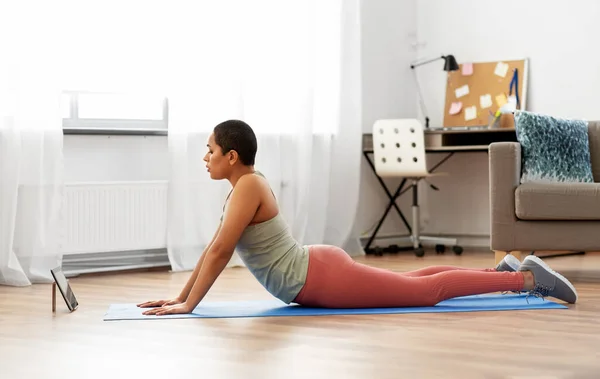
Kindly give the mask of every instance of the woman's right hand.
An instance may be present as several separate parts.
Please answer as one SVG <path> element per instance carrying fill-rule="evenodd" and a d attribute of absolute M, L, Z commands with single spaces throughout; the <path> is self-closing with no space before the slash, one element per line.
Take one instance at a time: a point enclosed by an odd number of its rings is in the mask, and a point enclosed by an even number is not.
<path fill-rule="evenodd" d="M 169 300 L 164 300 L 148 301 L 143 303 L 137 304 L 137 307 L 143 308 L 160 307 L 174 305 L 183 303 L 184 302 L 178 298 L 180 297 L 176 297 L 176 298 Z"/>

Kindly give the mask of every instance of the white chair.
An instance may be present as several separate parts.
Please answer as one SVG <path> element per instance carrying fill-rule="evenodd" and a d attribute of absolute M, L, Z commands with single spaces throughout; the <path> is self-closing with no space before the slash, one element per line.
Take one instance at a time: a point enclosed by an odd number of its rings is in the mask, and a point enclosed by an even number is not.
<path fill-rule="evenodd" d="M 443 252 L 446 245 L 452 245 L 453 251 L 457 254 L 462 254 L 462 247 L 456 245 L 458 240 L 451 238 L 444 238 L 432 236 L 425 236 L 420 234 L 420 215 L 418 197 L 418 187 L 419 181 L 438 174 L 429 172 L 427 168 L 424 134 L 422 125 L 417 119 L 390 119 L 386 120 L 379 120 L 374 123 L 372 132 L 373 140 L 374 165 L 376 174 L 382 178 L 398 177 L 406 179 L 411 183 L 413 201 L 412 206 L 412 220 L 411 235 L 408 237 L 416 255 L 420 257 L 424 255 L 423 242 L 434 244 L 437 253 Z M 439 190 L 434 186 L 428 183 L 432 189 Z M 396 196 L 389 200 L 395 203 Z M 391 203 L 386 212 L 390 209 Z"/>

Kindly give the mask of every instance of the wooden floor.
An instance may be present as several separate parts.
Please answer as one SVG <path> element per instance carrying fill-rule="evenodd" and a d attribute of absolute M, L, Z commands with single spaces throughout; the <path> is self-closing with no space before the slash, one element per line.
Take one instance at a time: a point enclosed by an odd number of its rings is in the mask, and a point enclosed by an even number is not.
<path fill-rule="evenodd" d="M 327 377 L 334 378 L 598 378 L 600 372 L 600 255 L 557 258 L 546 261 L 574 282 L 580 294 L 580 303 L 564 310 L 348 316 L 292 317 L 234 319 L 200 319 L 104 322 L 102 318 L 110 303 L 132 303 L 172 296 L 178 293 L 189 273 L 149 272 L 107 274 L 72 278 L 70 282 L 80 302 L 80 309 L 69 314 L 61 297 L 56 314 L 51 313 L 51 285 L 36 285 L 24 288 L 0 287 L 0 378 L 12 379 L 23 378 L 49 379 L 54 378 L 291 378 Z M 487 268 L 493 260 L 493 253 L 465 252 L 460 258 L 450 253 L 440 256 L 428 252 L 424 258 L 417 258 L 406 252 L 396 256 L 358 258 L 360 262 L 397 271 L 404 271 L 437 264 Z M 218 280 L 206 300 L 272 299 L 245 269 L 228 269 Z"/>

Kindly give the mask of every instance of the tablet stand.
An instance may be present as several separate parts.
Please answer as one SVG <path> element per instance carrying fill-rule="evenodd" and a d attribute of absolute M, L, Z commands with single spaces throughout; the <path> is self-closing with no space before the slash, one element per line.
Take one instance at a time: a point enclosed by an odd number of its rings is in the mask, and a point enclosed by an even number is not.
<path fill-rule="evenodd" d="M 55 313 L 56 311 L 56 298 L 57 286 L 55 282 L 53 282 L 52 285 L 52 313 Z M 71 310 L 68 308 L 70 313 L 71 313 L 75 310 Z"/>
<path fill-rule="evenodd" d="M 56 311 L 56 283 L 54 282 L 52 282 L 52 312 L 55 313 Z"/>

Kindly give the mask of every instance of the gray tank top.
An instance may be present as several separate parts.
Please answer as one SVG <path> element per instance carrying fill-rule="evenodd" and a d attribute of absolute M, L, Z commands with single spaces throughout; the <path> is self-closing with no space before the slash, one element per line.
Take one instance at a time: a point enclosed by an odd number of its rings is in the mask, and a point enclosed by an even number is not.
<path fill-rule="evenodd" d="M 308 247 L 300 245 L 292 236 L 288 226 L 281 214 L 279 212 L 275 217 L 260 223 L 247 226 L 238 242 L 236 249 L 240 257 L 250 271 L 269 293 L 287 304 L 291 303 L 296 297 L 304 285 L 306 280 L 308 268 Z M 261 173 L 255 172 L 259 175 L 265 177 Z"/>

